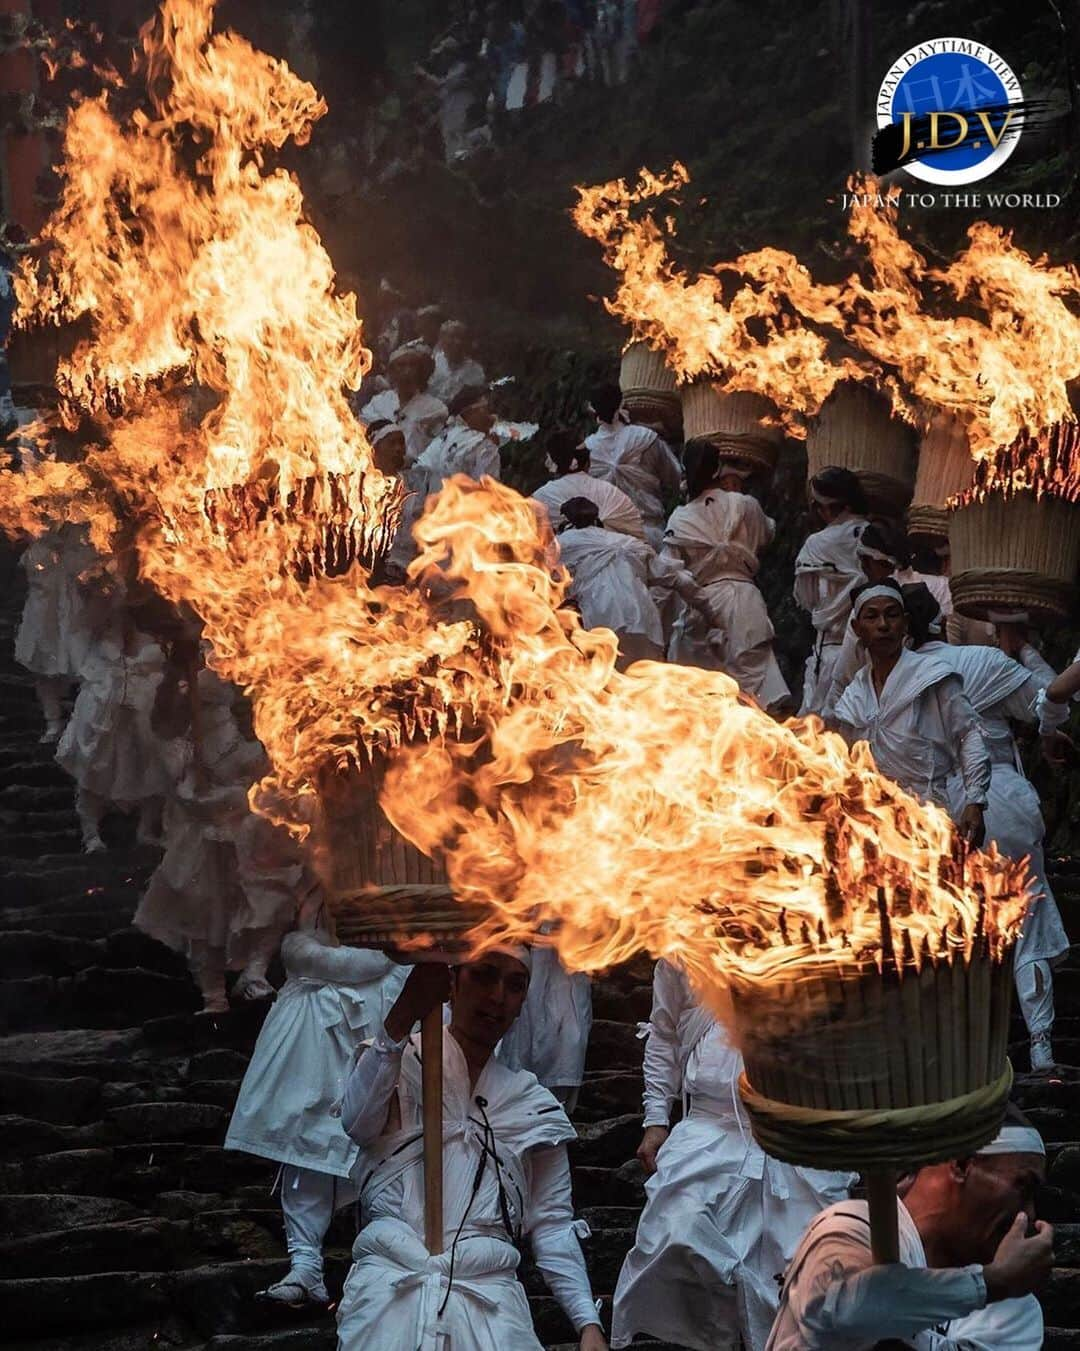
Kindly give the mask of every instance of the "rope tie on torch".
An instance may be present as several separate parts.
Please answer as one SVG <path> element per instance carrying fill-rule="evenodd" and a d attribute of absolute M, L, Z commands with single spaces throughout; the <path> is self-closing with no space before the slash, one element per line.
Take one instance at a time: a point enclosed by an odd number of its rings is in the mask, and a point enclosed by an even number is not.
<path fill-rule="evenodd" d="M 930 1164 L 973 1154 L 997 1133 L 1013 1082 L 1012 1065 L 1006 1060 L 1004 1070 L 994 1082 L 953 1098 L 921 1106 L 893 1109 L 822 1110 L 797 1106 L 767 1098 L 754 1089 L 743 1072 L 739 1082 L 740 1097 L 750 1116 L 756 1141 L 771 1156 L 790 1164 L 840 1170 Z"/>

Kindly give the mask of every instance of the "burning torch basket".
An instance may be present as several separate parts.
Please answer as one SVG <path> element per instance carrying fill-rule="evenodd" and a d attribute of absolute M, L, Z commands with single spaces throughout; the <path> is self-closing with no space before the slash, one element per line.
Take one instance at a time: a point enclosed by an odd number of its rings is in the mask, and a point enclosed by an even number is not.
<path fill-rule="evenodd" d="M 902 516 L 912 497 L 915 465 L 913 430 L 893 416 L 885 399 L 868 385 L 843 382 L 837 386 L 810 427 L 807 438 L 808 472 L 811 478 L 830 466 L 848 468 L 857 474 L 867 495 L 872 513 L 895 518 Z"/>
<path fill-rule="evenodd" d="M 752 392 L 721 393 L 710 380 L 701 380 L 682 388 L 683 425 L 687 439 L 702 438 L 716 444 L 722 458 L 736 460 L 752 470 L 772 476 L 783 444 L 783 433 L 775 407 L 765 398 Z"/>
<path fill-rule="evenodd" d="M 975 468 L 963 423 L 953 415 L 939 411 L 934 416 L 920 445 L 913 497 L 908 512 L 908 536 L 943 540 L 948 538 L 949 524 L 948 500 L 971 487 Z"/>
<path fill-rule="evenodd" d="M 913 961 L 885 965 L 884 973 L 871 961 L 844 971 L 834 966 L 774 992 L 766 1005 L 750 986 L 733 988 L 734 1012 L 745 1064 L 739 1091 L 757 1141 L 771 1156 L 796 1165 L 862 1171 L 867 1178 L 877 1260 L 896 1260 L 895 1171 L 973 1153 L 997 1133 L 1006 1108 L 1013 1075 L 1006 1053 L 1012 985 L 1012 949 L 992 956 L 983 940 L 976 940 L 972 953 L 924 959 L 920 970 Z"/>
<path fill-rule="evenodd" d="M 1080 565 L 1080 504 L 1024 491 L 1010 495 L 995 492 L 959 508 L 951 516 L 949 534 L 952 563 L 951 589 L 956 607 L 963 615 L 984 620 L 991 611 L 1027 611 L 1036 622 L 1056 621 L 1068 616 Z"/>
<path fill-rule="evenodd" d="M 456 902 L 440 863 L 427 857 L 401 836 L 386 818 L 378 799 L 386 769 L 377 755 L 367 769 L 328 773 L 320 785 L 320 817 L 313 830 L 312 853 L 338 939 L 348 946 L 405 950 L 410 961 L 450 962 L 469 949 L 468 933 L 486 916 L 483 907 Z M 442 1084 L 442 1011 L 436 1006 L 421 1023 L 425 1209 L 425 1240 L 431 1254 L 443 1251 Z"/>
<path fill-rule="evenodd" d="M 682 407 L 677 391 L 675 375 L 666 364 L 663 354 L 639 341 L 630 343 L 623 352 L 620 373 L 620 384 L 625 406 L 635 420 L 642 423 L 657 423 L 663 426 L 667 440 L 680 440 L 683 434 Z"/>

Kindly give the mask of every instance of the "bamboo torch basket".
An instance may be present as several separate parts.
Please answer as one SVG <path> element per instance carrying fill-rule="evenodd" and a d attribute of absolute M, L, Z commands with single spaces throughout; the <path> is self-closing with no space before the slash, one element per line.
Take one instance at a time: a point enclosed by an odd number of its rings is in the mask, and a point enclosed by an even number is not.
<path fill-rule="evenodd" d="M 736 460 L 751 470 L 772 476 L 783 444 L 783 433 L 776 407 L 767 399 L 750 391 L 720 392 L 711 381 L 704 380 L 682 387 L 683 423 L 687 439 L 703 438 L 716 445 L 723 459 Z"/>
<path fill-rule="evenodd" d="M 1013 1074 L 1006 1053 L 1012 986 L 1012 949 L 992 953 L 986 939 L 977 934 L 967 953 L 956 947 L 932 956 L 925 948 L 918 961 L 905 938 L 905 952 L 894 956 L 889 940 L 880 960 L 804 968 L 800 977 L 772 988 L 764 1000 L 760 989 L 744 984 L 732 989 L 734 1016 L 745 1065 L 739 1088 L 757 1142 L 771 1156 L 796 1165 L 863 1172 L 867 1185 L 875 1262 L 898 1261 L 895 1186 L 899 1170 L 974 1153 L 997 1133 L 1006 1109 Z"/>
<path fill-rule="evenodd" d="M 404 951 L 411 962 L 454 963 L 470 949 L 469 933 L 486 917 L 484 908 L 455 901 L 441 863 L 422 854 L 393 828 L 377 801 L 385 772 L 385 762 L 376 755 L 367 769 L 327 774 L 320 785 L 320 818 L 313 829 L 312 854 L 338 939 L 345 945 Z M 443 1250 L 442 1045 L 442 1009 L 436 1006 L 421 1023 L 422 1100 L 426 1246 L 433 1255 Z"/>
<path fill-rule="evenodd" d="M 975 467 L 963 422 L 953 415 L 940 410 L 934 414 L 929 427 L 921 441 L 912 503 L 908 510 L 908 537 L 945 541 L 949 534 L 948 500 L 969 489 L 973 481 Z"/>
<path fill-rule="evenodd" d="M 915 475 L 914 430 L 893 416 L 886 400 L 871 386 L 842 381 L 833 391 L 810 426 L 807 437 L 808 474 L 813 477 L 829 466 L 844 467 L 857 474 L 869 500 L 871 513 L 894 518 L 901 517 L 912 498 Z"/>
<path fill-rule="evenodd" d="M 956 608 L 967 617 L 985 620 L 991 611 L 1006 610 L 1027 611 L 1034 622 L 1057 622 L 1069 615 L 1080 565 L 1080 504 L 1023 490 L 1008 496 L 996 491 L 958 508 L 951 516 L 949 534 L 952 569 L 950 585 Z"/>
<path fill-rule="evenodd" d="M 620 382 L 624 405 L 635 421 L 642 423 L 658 423 L 663 426 L 666 439 L 677 441 L 683 438 L 682 406 L 676 388 L 676 376 L 667 365 L 663 355 L 644 342 L 637 341 L 629 344 L 621 355 Z"/>

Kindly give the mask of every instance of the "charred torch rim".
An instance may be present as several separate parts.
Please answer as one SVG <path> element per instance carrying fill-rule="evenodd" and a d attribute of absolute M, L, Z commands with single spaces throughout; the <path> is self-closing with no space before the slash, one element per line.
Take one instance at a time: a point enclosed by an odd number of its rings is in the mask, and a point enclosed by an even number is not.
<path fill-rule="evenodd" d="M 745 1072 L 740 1076 L 739 1094 L 748 1114 L 755 1139 L 768 1155 L 790 1164 L 822 1168 L 855 1169 L 935 1163 L 972 1154 L 996 1135 L 1004 1116 L 1013 1082 L 1012 1065 L 1007 1059 L 998 1079 L 973 1091 L 947 1100 L 911 1108 L 834 1111 L 808 1108 L 766 1098 L 754 1089 Z"/>

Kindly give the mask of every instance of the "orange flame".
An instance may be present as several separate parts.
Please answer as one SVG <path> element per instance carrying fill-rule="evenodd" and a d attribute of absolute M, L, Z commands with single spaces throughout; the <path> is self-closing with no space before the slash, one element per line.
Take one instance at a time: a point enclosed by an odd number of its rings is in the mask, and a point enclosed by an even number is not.
<path fill-rule="evenodd" d="M 252 794 L 255 805 L 305 836 L 326 764 L 363 763 L 374 748 L 389 759 L 384 805 L 401 832 L 428 851 L 445 854 L 457 894 L 492 907 L 491 933 L 529 934 L 540 914 L 561 922 L 555 940 L 569 966 L 595 969 L 639 950 L 680 958 L 701 977 L 720 984 L 733 970 L 766 981 L 782 971 L 882 954 L 879 888 L 913 955 L 967 950 L 981 932 L 999 949 L 1014 935 L 1024 906 L 1025 869 L 990 852 L 961 861 L 954 829 L 941 809 L 921 805 L 875 771 L 864 746 L 852 752 L 813 720 L 778 726 L 720 674 L 648 663 L 618 675 L 614 634 L 586 631 L 563 603 L 567 578 L 549 567 L 551 543 L 527 502 L 505 485 L 454 478 L 425 507 L 410 587 L 377 586 L 361 560 L 336 578 L 312 566 L 328 525 L 351 533 L 356 560 L 376 554 L 398 518 L 399 488 L 375 470 L 369 448 L 344 399 L 368 365 L 353 297 L 334 294 L 332 265 L 303 212 L 297 181 L 265 163 L 264 149 L 306 139 L 323 106 L 312 87 L 235 35 L 212 33 L 212 0 L 164 0 L 158 21 L 141 34 L 148 107 L 122 121 L 114 90 L 73 108 L 66 127 L 63 197 L 43 236 L 43 261 L 18 277 L 23 322 L 83 320 L 90 333 L 58 370 L 59 411 L 41 438 L 76 435 L 92 448 L 72 464 L 49 458 L 0 478 L 0 524 L 36 531 L 61 518 L 89 521 L 102 550 L 132 541 L 144 579 L 200 616 L 212 666 L 247 691 L 273 769 Z M 796 369 L 804 348 L 831 374 L 825 346 L 793 326 L 788 359 Z M 756 273 L 779 290 L 786 265 L 779 254 Z M 805 276 L 806 310 L 820 298 Z"/>
<path fill-rule="evenodd" d="M 1080 276 L 1075 267 L 1030 258 L 1005 231 L 982 221 L 970 226 L 968 247 L 944 269 L 934 268 L 898 231 L 898 209 L 872 179 L 853 178 L 849 185 L 856 199 L 847 220 L 850 238 L 865 250 L 868 280 L 854 272 L 838 285 L 819 284 L 792 254 L 767 247 L 690 278 L 670 256 L 675 226 L 636 209 L 687 187 L 690 174 L 677 163 L 667 175 L 642 174 L 636 186 L 620 180 L 580 189 L 573 217 L 578 228 L 600 245 L 619 282 L 608 308 L 627 322 L 638 336 L 661 348 L 681 380 L 712 374 L 726 390 L 751 390 L 774 400 L 792 433 L 799 436 L 838 382 L 847 378 L 875 381 L 890 395 L 896 413 L 913 421 L 926 418 L 920 404 L 954 413 L 965 422 L 974 458 L 986 458 L 1024 433 L 1073 419 L 1066 386 L 1080 374 L 1080 317 L 1069 308 L 1080 299 Z"/>

